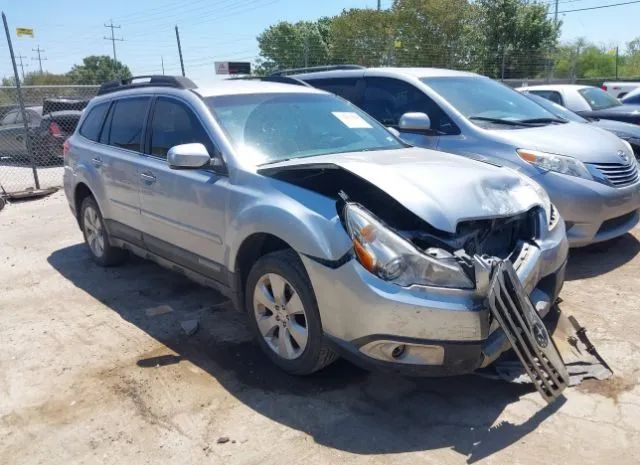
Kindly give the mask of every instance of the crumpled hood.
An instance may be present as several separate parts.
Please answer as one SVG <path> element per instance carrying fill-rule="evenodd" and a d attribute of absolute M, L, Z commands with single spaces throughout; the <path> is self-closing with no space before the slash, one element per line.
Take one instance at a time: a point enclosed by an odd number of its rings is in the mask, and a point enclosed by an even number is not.
<path fill-rule="evenodd" d="M 257 171 L 263 175 L 304 166 L 336 165 L 366 180 L 390 195 L 416 215 L 437 229 L 454 233 L 459 222 L 470 220 L 504 217 L 524 212 L 535 206 L 544 206 L 538 185 L 508 168 L 499 167 L 459 156 L 421 148 L 404 149 L 370 152 L 358 152 L 301 158 L 268 165 Z"/>
<path fill-rule="evenodd" d="M 571 156 L 588 163 L 620 163 L 619 150 L 626 150 L 625 146 L 619 138 L 612 133 L 588 124 L 571 122 L 563 124 L 553 124 L 537 127 L 507 130 L 496 130 L 492 132 L 505 140 L 505 142 L 523 149 L 536 150 L 555 154 Z"/>

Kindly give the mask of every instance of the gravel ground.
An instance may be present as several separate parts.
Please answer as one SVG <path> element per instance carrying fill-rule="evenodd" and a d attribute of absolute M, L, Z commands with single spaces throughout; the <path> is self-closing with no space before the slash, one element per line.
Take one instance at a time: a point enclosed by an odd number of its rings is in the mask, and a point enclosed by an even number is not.
<path fill-rule="evenodd" d="M 589 464 L 636 464 L 640 462 L 640 430 L 639 345 L 640 229 L 614 242 L 572 252 L 561 309 L 578 318 L 616 374 L 612 381 L 587 383 L 567 390 L 565 397 L 548 407 L 531 388 L 471 376 L 443 379 L 409 379 L 365 372 L 342 360 L 309 378 L 292 378 L 273 368 L 250 340 L 242 314 L 234 311 L 223 297 L 144 260 L 132 259 L 120 268 L 100 269 L 91 262 L 63 195 L 7 206 L 0 216 L 0 464 L 74 463 L 137 464 L 147 463 L 302 464 L 452 464 L 456 463 Z M 201 326 L 194 336 L 186 336 L 179 323 L 197 318 Z"/>

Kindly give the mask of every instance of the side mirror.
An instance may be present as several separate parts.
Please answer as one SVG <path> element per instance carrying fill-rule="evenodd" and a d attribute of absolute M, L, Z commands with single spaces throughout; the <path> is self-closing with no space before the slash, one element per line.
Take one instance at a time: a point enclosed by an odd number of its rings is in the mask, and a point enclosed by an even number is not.
<path fill-rule="evenodd" d="M 211 163 L 211 158 L 205 146 L 200 143 L 189 143 L 177 145 L 169 149 L 167 156 L 167 160 L 171 168 L 201 168 L 207 166 Z"/>
<path fill-rule="evenodd" d="M 429 116 L 427 114 L 420 112 L 409 112 L 403 114 L 400 118 L 399 123 L 399 127 L 400 131 L 417 132 L 428 132 L 431 128 L 431 124 Z"/>

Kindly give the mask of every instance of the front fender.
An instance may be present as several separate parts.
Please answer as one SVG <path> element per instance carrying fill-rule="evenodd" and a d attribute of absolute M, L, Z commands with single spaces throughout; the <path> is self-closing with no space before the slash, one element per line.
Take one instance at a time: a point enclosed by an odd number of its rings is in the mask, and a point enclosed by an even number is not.
<path fill-rule="evenodd" d="M 231 210 L 236 212 L 230 220 L 226 242 L 228 246 L 228 268 L 232 270 L 236 269 L 236 259 L 241 246 L 246 239 L 255 234 L 262 233 L 273 235 L 287 243 L 298 253 L 327 260 L 339 260 L 351 247 L 351 242 L 336 212 L 335 201 L 310 191 L 287 185 L 285 189 L 292 189 L 297 191 L 294 198 L 284 195 L 279 192 L 254 198 L 249 204 L 237 210 L 231 207 Z"/>

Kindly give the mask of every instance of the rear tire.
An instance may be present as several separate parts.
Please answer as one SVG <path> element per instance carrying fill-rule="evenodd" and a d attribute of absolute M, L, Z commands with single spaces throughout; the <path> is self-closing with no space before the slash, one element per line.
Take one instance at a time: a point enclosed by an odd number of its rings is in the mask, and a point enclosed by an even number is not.
<path fill-rule="evenodd" d="M 336 360 L 338 356 L 328 345 L 324 335 L 314 291 L 305 269 L 296 252 L 290 249 L 275 252 L 265 255 L 254 264 L 247 279 L 245 294 L 245 306 L 249 319 L 249 324 L 261 348 L 271 361 L 286 372 L 297 375 L 307 375 L 319 370 Z"/>
<path fill-rule="evenodd" d="M 80 225 L 87 245 L 94 261 L 99 265 L 104 267 L 113 266 L 122 263 L 127 255 L 125 251 L 110 244 L 108 233 L 104 225 L 104 220 L 96 201 L 93 197 L 89 196 L 82 201 L 80 215 Z"/>

